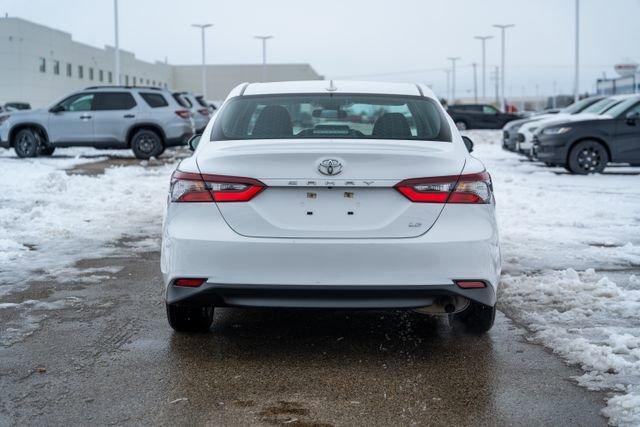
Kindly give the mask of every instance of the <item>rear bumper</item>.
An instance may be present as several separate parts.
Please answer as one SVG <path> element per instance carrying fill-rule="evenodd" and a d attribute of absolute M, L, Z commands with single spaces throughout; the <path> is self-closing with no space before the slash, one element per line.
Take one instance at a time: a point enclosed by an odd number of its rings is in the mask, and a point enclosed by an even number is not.
<path fill-rule="evenodd" d="M 10 144 L 8 136 L 8 131 L 4 131 L 3 129 L 0 129 L 0 147 L 6 148 L 10 148 Z"/>
<path fill-rule="evenodd" d="M 418 308 L 432 305 L 436 299 L 444 297 L 460 296 L 491 306 L 495 304 L 496 297 L 494 288 L 490 286 L 479 289 L 463 289 L 454 284 L 444 285 L 411 286 L 395 285 L 360 286 L 336 285 L 232 285 L 211 283 L 207 282 L 198 288 L 192 288 L 169 286 L 166 293 L 166 302 L 197 305 L 212 305 L 218 307 L 248 307 L 366 309 L 407 308 Z"/>
<path fill-rule="evenodd" d="M 165 284 L 167 302 L 213 302 L 217 305 L 295 307 L 358 307 L 365 308 L 426 306 L 436 296 L 457 294 L 488 305 L 494 305 L 500 273 L 500 254 L 493 205 L 447 205 L 433 228 L 421 237 L 385 239 L 323 239 L 253 238 L 238 235 L 224 222 L 215 204 L 172 204 L 168 209 L 163 229 L 161 267 Z M 197 288 L 175 287 L 172 282 L 178 278 L 205 278 L 208 282 Z M 488 288 L 464 290 L 456 286 L 453 280 L 483 280 Z"/>
<path fill-rule="evenodd" d="M 180 136 L 176 138 L 168 138 L 165 142 L 165 147 L 169 147 L 182 146 L 187 145 L 189 139 L 194 134 L 190 131 L 184 133 Z"/>

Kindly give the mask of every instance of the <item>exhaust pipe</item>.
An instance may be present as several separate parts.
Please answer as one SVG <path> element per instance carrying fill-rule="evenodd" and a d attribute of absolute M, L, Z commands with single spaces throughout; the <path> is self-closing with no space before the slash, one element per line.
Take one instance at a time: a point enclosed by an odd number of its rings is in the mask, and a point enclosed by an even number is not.
<path fill-rule="evenodd" d="M 415 309 L 414 311 L 424 314 L 435 315 L 454 314 L 464 310 L 470 305 L 470 300 L 460 296 L 446 296 L 444 297 L 440 297 L 435 299 L 432 305 Z"/>

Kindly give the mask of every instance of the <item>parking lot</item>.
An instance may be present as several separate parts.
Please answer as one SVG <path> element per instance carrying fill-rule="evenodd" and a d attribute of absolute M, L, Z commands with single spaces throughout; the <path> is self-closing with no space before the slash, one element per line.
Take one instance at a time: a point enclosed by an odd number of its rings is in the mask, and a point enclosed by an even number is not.
<path fill-rule="evenodd" d="M 0 208 L 1 282 L 0 377 L 0 424 L 86 423 L 93 419 L 103 424 L 174 423 L 287 423 L 303 425 L 374 424 L 593 424 L 630 423 L 637 415 L 640 394 L 640 324 L 636 315 L 640 306 L 640 210 L 636 183 L 640 169 L 613 165 L 601 175 L 573 176 L 561 168 L 550 168 L 501 149 L 500 131 L 469 131 L 476 145 L 474 154 L 484 161 L 494 180 L 502 247 L 503 271 L 496 328 L 482 338 L 449 328 L 446 319 L 430 319 L 413 312 L 217 310 L 212 331 L 205 335 L 174 335 L 166 324 L 159 271 L 159 231 L 170 173 L 187 151 L 167 152 L 159 160 L 139 161 L 127 153 L 77 148 L 57 151 L 51 158 L 17 159 L 9 150 L 0 152 L 0 179 L 7 184 L 4 204 Z"/>

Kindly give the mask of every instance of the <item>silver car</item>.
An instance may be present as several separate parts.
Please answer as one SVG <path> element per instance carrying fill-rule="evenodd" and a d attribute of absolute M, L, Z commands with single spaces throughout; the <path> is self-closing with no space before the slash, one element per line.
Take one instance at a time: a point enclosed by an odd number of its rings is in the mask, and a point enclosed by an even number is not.
<path fill-rule="evenodd" d="M 178 103 L 169 91 L 159 88 L 148 87 L 96 86 L 72 94 L 53 104 L 49 108 L 0 114 L 0 147 L 13 148 L 19 157 L 34 157 L 40 155 L 51 155 L 57 147 L 88 146 L 99 148 L 124 149 L 131 149 L 137 158 L 148 159 L 162 154 L 167 147 L 184 145 L 196 129 L 190 111 Z"/>
<path fill-rule="evenodd" d="M 174 96 L 178 102 L 185 101 L 184 107 L 189 109 L 193 117 L 197 134 L 203 132 L 211 117 L 211 113 L 208 105 L 203 101 L 201 97 L 189 92 L 175 92 Z"/>

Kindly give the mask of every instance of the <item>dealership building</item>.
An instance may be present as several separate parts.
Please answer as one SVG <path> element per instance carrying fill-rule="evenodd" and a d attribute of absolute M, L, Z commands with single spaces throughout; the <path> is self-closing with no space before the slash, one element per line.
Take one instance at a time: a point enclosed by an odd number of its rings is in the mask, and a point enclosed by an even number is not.
<path fill-rule="evenodd" d="M 71 34 L 18 18 L 6 17 L 0 19 L 0 104 L 7 102 L 27 102 L 36 107 L 45 106 L 71 92 L 90 86 L 115 84 L 114 68 L 115 56 L 113 47 L 96 48 L 73 40 Z M 121 84 L 133 86 L 157 86 L 176 91 L 191 91 L 200 94 L 202 66 L 197 65 L 172 65 L 165 62 L 148 62 L 137 59 L 133 53 L 120 50 Z M 212 101 L 222 101 L 233 86 L 245 81 L 260 81 L 262 77 L 262 64 L 239 64 L 235 65 L 207 65 L 207 93 L 205 98 Z M 267 68 L 267 81 L 314 80 L 323 78 L 308 64 L 269 64 Z"/>
<path fill-rule="evenodd" d="M 610 79 L 606 78 L 598 79 L 596 83 L 597 93 L 603 95 L 626 94 L 640 93 L 640 73 L 638 64 L 633 62 L 626 62 L 624 63 L 616 64 L 614 68 L 619 77 Z"/>

